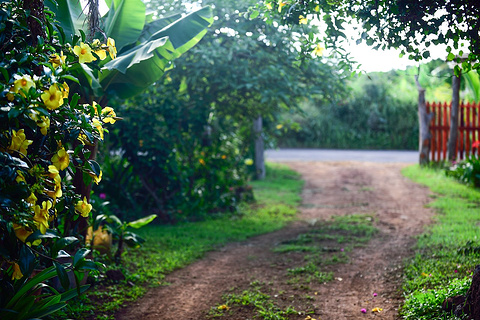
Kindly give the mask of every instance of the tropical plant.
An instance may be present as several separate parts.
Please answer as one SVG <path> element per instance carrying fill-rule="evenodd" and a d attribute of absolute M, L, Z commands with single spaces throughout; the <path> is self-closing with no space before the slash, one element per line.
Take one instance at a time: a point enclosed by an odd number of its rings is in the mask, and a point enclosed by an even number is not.
<path fill-rule="evenodd" d="M 97 270 L 102 266 L 86 258 L 91 251 L 83 247 L 80 226 L 78 222 L 80 217 L 88 219 L 92 206 L 75 186 L 75 177 L 80 177 L 82 183 L 99 182 L 102 176 L 98 164 L 90 158 L 92 145 L 103 138 L 103 124 L 116 122 L 114 110 L 109 107 L 102 108 L 91 99 L 72 92 L 70 87 L 80 82 L 74 75 L 80 64 L 89 63 L 92 67 L 109 53 L 114 57 L 114 46 L 103 44 L 99 41 L 87 42 L 84 38 L 76 37 L 67 42 L 59 36 L 61 30 L 55 31 L 53 17 L 47 13 L 44 20 L 40 18 L 40 13 L 24 10 L 22 1 L 1 2 L 0 7 L 2 48 L 0 55 L 0 124 L 0 191 L 0 317 L 8 319 L 39 318 L 64 306 L 66 301 L 87 289 L 79 286 L 85 271 Z M 54 276 L 58 277 L 62 286 L 66 291 L 70 287 L 69 270 L 73 274 L 77 289 L 62 294 L 43 283 Z M 35 295 L 38 289 L 50 291 Z M 34 276 L 37 269 L 46 270 Z M 39 24 L 41 32 L 35 33 Z"/>
<path fill-rule="evenodd" d="M 204 7 L 185 16 L 177 14 L 155 20 L 153 20 L 151 15 L 147 15 L 145 5 L 141 0 L 114 0 L 109 4 L 109 9 L 101 20 L 105 33 L 113 37 L 122 35 L 115 43 L 118 52 L 116 59 L 112 60 L 107 59 L 100 64 L 100 69 L 92 70 L 85 65 L 81 65 L 78 71 L 88 85 L 81 89 L 88 90 L 88 94 L 102 97 L 102 103 L 113 97 L 125 98 L 131 97 L 141 92 L 161 77 L 165 71 L 173 67 L 173 60 L 179 57 L 199 42 L 206 32 L 206 28 L 212 24 L 213 20 L 210 7 Z M 46 0 L 46 5 L 55 12 L 63 31 L 63 36 L 68 39 L 80 35 L 82 25 L 86 18 L 80 2 L 64 0 Z M 98 38 L 104 35 L 97 33 Z"/>
<path fill-rule="evenodd" d="M 113 240 L 118 240 L 118 245 L 114 257 L 116 264 L 120 263 L 125 244 L 132 248 L 138 248 L 145 240 L 135 233 L 129 230 L 129 228 L 138 229 L 147 225 L 153 221 L 157 216 L 154 214 L 129 222 L 125 222 L 121 220 L 116 216 L 112 214 L 107 215 L 100 215 L 96 217 L 93 227 L 95 229 L 102 228 L 112 235 Z"/>
<path fill-rule="evenodd" d="M 192 14 L 184 19 L 177 17 L 165 25 L 166 21 L 152 22 L 145 29 L 145 14 L 134 0 L 113 2 L 108 20 L 109 31 L 123 33 L 117 41 L 120 47 L 118 58 L 114 40 L 103 33 L 99 39 L 87 39 L 82 29 L 77 36 L 70 31 L 77 29 L 82 11 L 80 5 L 74 2 L 48 3 L 65 22 L 58 25 L 50 11 L 44 9 L 42 1 L 29 1 L 13 0 L 0 2 L 0 37 L 1 41 L 0 64 L 0 310 L 0 318 L 11 319 L 40 318 L 65 306 L 65 302 L 87 289 L 79 285 L 89 270 L 98 270 L 102 265 L 89 260 L 90 250 L 84 247 L 84 237 L 91 219 L 90 186 L 93 182 L 98 183 L 102 177 L 100 166 L 94 159 L 98 142 L 104 140 L 105 126 L 119 119 L 112 108 L 105 106 L 108 98 L 116 95 L 114 90 L 133 95 L 163 74 L 164 69 L 175 58 L 198 42 L 202 35 L 202 31 L 212 20 L 208 9 L 199 9 L 200 14 Z M 62 294 L 44 283 L 55 275 L 66 292 Z M 133 70 L 137 70 L 142 86 L 129 83 Z M 137 18 L 139 10 L 143 15 L 139 24 L 127 17 L 129 11 Z M 141 26 L 132 39 L 129 29 L 133 25 Z M 70 274 L 77 287 L 71 291 Z M 35 276 L 35 269 L 47 270 Z M 132 90 L 121 89 L 126 82 Z M 149 66 L 148 73 L 139 69 Z M 119 69 L 128 75 L 119 74 Z"/>

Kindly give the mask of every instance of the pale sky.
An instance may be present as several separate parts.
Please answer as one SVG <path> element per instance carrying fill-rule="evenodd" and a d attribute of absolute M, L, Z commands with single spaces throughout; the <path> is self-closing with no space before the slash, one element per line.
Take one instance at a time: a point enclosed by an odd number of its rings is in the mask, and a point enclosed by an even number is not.
<path fill-rule="evenodd" d="M 401 50 L 394 50 L 394 49 L 382 51 L 373 49 L 364 43 L 358 45 L 352 45 L 346 50 L 352 53 L 351 54 L 353 59 L 354 60 L 361 64 L 360 70 L 367 72 L 371 72 L 380 71 L 384 72 L 393 69 L 400 69 L 404 70 L 407 66 L 418 66 L 419 63 L 408 59 L 407 54 L 401 58 L 399 56 Z M 445 59 L 447 55 L 445 50 L 445 46 L 431 50 L 432 59 L 436 59 L 438 58 Z M 422 60 L 422 63 L 429 61 L 430 59 L 426 60 Z"/>

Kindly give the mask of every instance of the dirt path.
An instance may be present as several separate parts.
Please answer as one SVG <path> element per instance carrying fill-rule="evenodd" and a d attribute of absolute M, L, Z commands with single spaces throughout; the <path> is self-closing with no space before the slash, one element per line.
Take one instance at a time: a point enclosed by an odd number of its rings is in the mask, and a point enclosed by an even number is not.
<path fill-rule="evenodd" d="M 404 165 L 354 162 L 289 162 L 290 167 L 302 174 L 305 184 L 300 221 L 283 230 L 254 238 L 244 242 L 231 244 L 218 251 L 212 252 L 203 259 L 170 275 L 166 279 L 171 285 L 153 289 L 139 301 L 122 310 L 116 315 L 116 319 L 168 320 L 179 319 L 206 319 L 208 310 L 222 302 L 221 296 L 233 288 L 248 288 L 250 282 L 257 281 L 268 287 L 278 301 L 294 306 L 300 314 L 290 315 L 289 319 L 305 319 L 307 308 L 312 318 L 325 320 L 360 319 L 396 319 L 401 299 L 399 291 L 401 284 L 401 268 L 403 259 L 412 254 L 413 236 L 422 232 L 424 225 L 429 223 L 433 213 L 424 207 L 429 201 L 428 190 L 413 183 L 401 175 L 400 170 Z M 335 280 L 324 283 L 313 283 L 303 288 L 286 284 L 286 268 L 297 267 L 303 258 L 297 254 L 278 254 L 271 250 L 281 242 L 292 239 L 329 219 L 333 215 L 344 215 L 357 213 L 372 214 L 375 218 L 375 226 L 380 230 L 366 246 L 354 248 L 349 254 L 349 263 L 327 265 L 324 270 L 334 272 Z M 246 309 L 221 319 L 252 319 L 252 310 Z M 384 309 L 380 314 L 370 312 L 375 306 Z M 363 307 L 368 313 L 360 313 Z M 374 298 L 373 293 L 379 294 Z"/>

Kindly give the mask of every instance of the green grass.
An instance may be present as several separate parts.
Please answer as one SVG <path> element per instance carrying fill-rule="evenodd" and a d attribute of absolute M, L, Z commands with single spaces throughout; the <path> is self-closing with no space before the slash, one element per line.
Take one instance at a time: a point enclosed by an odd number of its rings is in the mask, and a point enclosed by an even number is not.
<path fill-rule="evenodd" d="M 282 308 L 277 305 L 275 305 L 269 294 L 265 293 L 265 284 L 255 281 L 250 284 L 250 288 L 239 294 L 231 293 L 223 296 L 224 303 L 211 309 L 209 316 L 212 318 L 232 315 L 236 308 L 246 307 L 253 309 L 256 317 L 260 319 L 269 320 L 287 320 L 289 315 L 297 314 L 298 312 L 291 306 L 287 306 L 286 308 Z"/>
<path fill-rule="evenodd" d="M 299 252 L 308 253 L 304 257 L 305 264 L 295 268 L 287 269 L 288 284 L 299 284 L 304 288 L 308 288 L 304 286 L 312 282 L 323 283 L 333 280 L 333 272 L 323 272 L 320 267 L 325 266 L 349 262 L 349 256 L 345 253 L 350 251 L 355 247 L 360 246 L 369 241 L 374 234 L 378 231 L 373 225 L 374 218 L 370 215 L 358 214 L 353 215 L 337 216 L 333 216 L 331 221 L 324 222 L 319 226 L 312 229 L 307 233 L 301 234 L 294 239 L 288 240 L 281 243 L 272 250 L 277 253 Z"/>
<path fill-rule="evenodd" d="M 435 194 L 429 206 L 436 210 L 435 222 L 418 239 L 415 257 L 407 263 L 405 270 L 405 279 L 404 288 L 406 299 L 402 312 L 404 319 L 457 319 L 456 317 L 445 313 L 441 310 L 440 305 L 446 297 L 458 294 L 464 294 L 468 288 L 470 282 L 471 274 L 480 258 L 480 230 L 479 226 L 480 218 L 480 191 L 463 185 L 452 179 L 445 176 L 444 171 L 412 166 L 404 169 L 403 174 L 413 180 L 430 188 Z"/>
<path fill-rule="evenodd" d="M 124 262 L 122 268 L 127 278 L 124 282 L 98 290 L 94 288 L 88 292 L 87 297 L 72 305 L 67 312 L 68 316 L 78 319 L 82 319 L 88 316 L 94 316 L 98 319 L 113 319 L 113 312 L 118 309 L 126 302 L 134 300 L 146 292 L 145 286 L 153 287 L 164 284 L 165 275 L 175 270 L 183 267 L 202 257 L 205 253 L 220 247 L 229 242 L 245 240 L 249 237 L 274 231 L 280 229 L 295 218 L 300 200 L 300 194 L 303 184 L 301 176 L 284 165 L 276 164 L 267 164 L 267 178 L 262 181 L 255 181 L 251 183 L 254 189 L 256 204 L 243 206 L 240 213 L 215 219 L 192 223 L 186 223 L 172 226 L 160 225 L 150 225 L 138 230 L 138 234 L 147 240 L 141 248 L 127 251 L 122 258 Z M 136 284 L 131 286 L 128 282 Z M 96 301 L 100 303 L 91 303 Z"/>

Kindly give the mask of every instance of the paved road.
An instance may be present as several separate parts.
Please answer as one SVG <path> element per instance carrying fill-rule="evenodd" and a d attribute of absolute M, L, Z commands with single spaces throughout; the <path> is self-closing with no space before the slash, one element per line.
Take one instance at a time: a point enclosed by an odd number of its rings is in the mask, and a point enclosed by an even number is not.
<path fill-rule="evenodd" d="M 342 150 L 320 149 L 277 149 L 275 150 L 267 150 L 265 154 L 267 161 L 353 161 L 372 162 L 395 163 L 418 163 L 418 151 L 388 151 L 366 150 Z"/>

